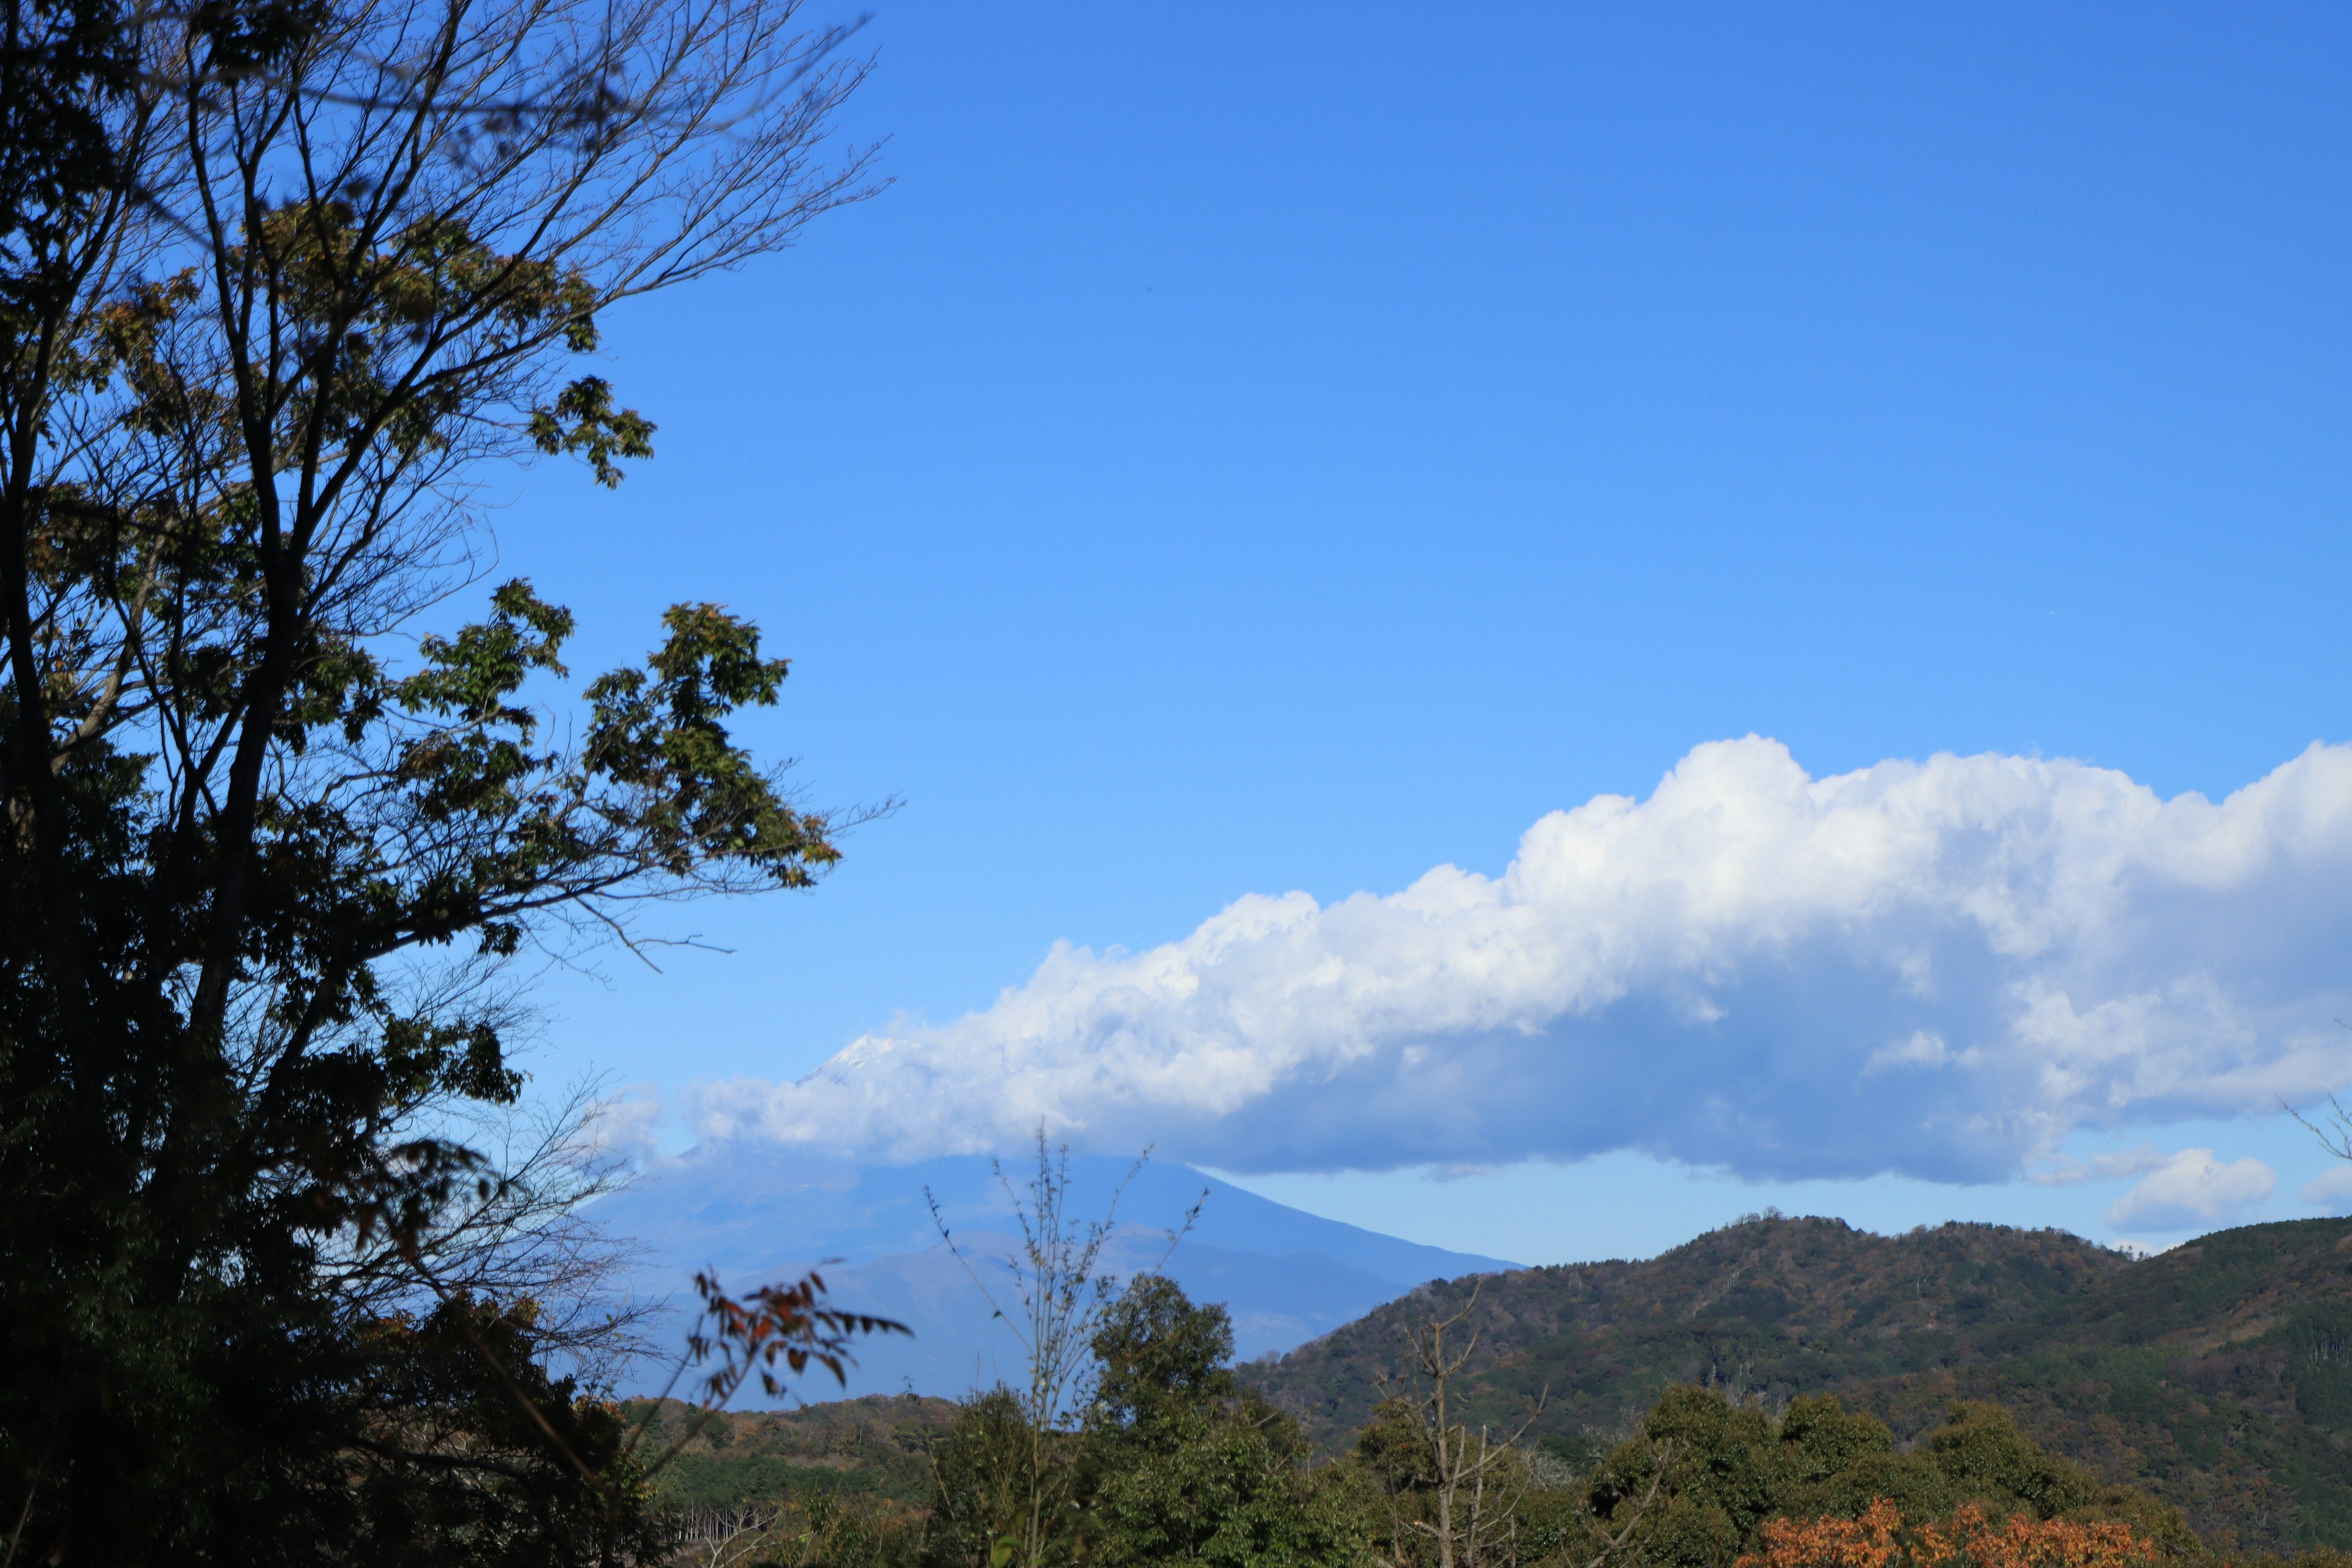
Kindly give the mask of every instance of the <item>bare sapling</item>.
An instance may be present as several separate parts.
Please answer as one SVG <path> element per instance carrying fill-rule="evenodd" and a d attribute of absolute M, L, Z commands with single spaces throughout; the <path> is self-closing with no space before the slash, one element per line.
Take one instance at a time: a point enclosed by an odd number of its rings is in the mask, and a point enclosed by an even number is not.
<path fill-rule="evenodd" d="M 936 1194 L 925 1192 L 939 1233 L 988 1302 L 994 1319 L 1004 1322 L 1021 1342 L 1027 1363 L 1027 1388 L 1016 1392 L 1026 1421 L 1014 1517 L 1003 1521 L 992 1549 L 992 1568 L 1038 1568 L 1055 1558 L 1064 1537 L 1063 1516 L 1072 1503 L 1074 1429 L 1091 1395 L 1091 1342 L 1120 1281 L 1104 1267 L 1104 1253 L 1118 1230 L 1118 1205 L 1150 1155 L 1148 1148 L 1118 1181 L 1100 1219 L 1079 1219 L 1074 1213 L 1067 1146 L 1049 1147 L 1042 1124 L 1035 1134 L 1035 1172 L 1018 1187 L 998 1162 L 991 1162 L 994 1179 L 1009 1202 L 1021 1237 L 1017 1251 L 988 1269 L 957 1241 Z M 1158 1272 L 1198 1219 L 1206 1191 L 1167 1235 L 1167 1247 L 1145 1272 Z"/>
<path fill-rule="evenodd" d="M 1475 1432 L 1454 1416 L 1452 1384 L 1474 1356 L 1481 1335 L 1474 1328 L 1451 1349 L 1447 1337 L 1465 1327 L 1475 1308 L 1484 1284 L 1480 1281 L 1459 1309 L 1444 1318 L 1431 1316 L 1404 1328 L 1409 1381 L 1421 1391 L 1410 1399 L 1418 1421 L 1433 1497 L 1436 1518 L 1413 1520 L 1413 1531 L 1434 1545 L 1439 1568 L 1475 1568 L 1483 1557 L 1493 1557 L 1515 1537 L 1516 1515 L 1523 1485 L 1506 1463 L 1513 1449 L 1540 1415 L 1548 1391 L 1515 1428 L 1498 1441 L 1484 1424 Z M 1391 1540 L 1401 1549 L 1403 1531 L 1397 1530 Z"/>

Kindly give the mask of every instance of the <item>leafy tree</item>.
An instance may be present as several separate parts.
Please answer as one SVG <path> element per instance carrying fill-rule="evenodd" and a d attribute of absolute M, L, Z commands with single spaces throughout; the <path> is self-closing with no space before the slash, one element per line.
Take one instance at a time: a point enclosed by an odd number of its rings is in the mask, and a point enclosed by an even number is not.
<path fill-rule="evenodd" d="M 486 462 L 575 452 L 609 485 L 654 434 L 601 377 L 565 371 L 615 303 L 781 247 L 810 216 L 864 193 L 862 154 L 820 162 L 829 120 L 864 69 L 784 0 L 314 0 L 145 11 L 73 0 L 10 8 L 0 105 L 0 1560 L 107 1563 L 614 1560 L 643 1544 L 642 1461 L 586 1387 L 552 1375 L 536 1288 L 563 1286 L 532 1224 L 552 1211 L 463 1135 L 466 1117 L 521 1095 L 506 1041 L 519 1005 L 504 965 L 527 947 L 642 938 L 631 913 L 653 900 L 809 884 L 837 858 L 841 820 L 806 810 L 730 732 L 737 710 L 773 703 L 786 671 L 749 623 L 714 604 L 674 606 L 647 659 L 590 680 L 568 722 L 551 713 L 573 620 L 519 578 L 496 587 L 478 622 L 432 635 L 421 617 L 473 579 Z M 712 1287 L 711 1308 L 761 1344 L 821 1350 L 844 1330 L 804 1300 L 727 1300 Z"/>
<path fill-rule="evenodd" d="M 348 1560 L 509 1564 L 656 1557 L 666 1546 L 659 1521 L 649 1510 L 611 1509 L 610 1495 L 643 1475 L 618 1408 L 548 1373 L 532 1302 L 499 1304 L 457 1295 L 415 1321 L 398 1316 L 371 1322 L 361 1339 L 365 1369 L 354 1390 L 364 1418 L 344 1449 L 345 1475 L 313 1475 L 311 1485 L 355 1493 L 348 1512 L 341 1496 L 326 1500 L 352 1533 L 331 1548 Z M 578 1468 L 526 1461 L 546 1448 L 551 1436 L 581 1462 Z"/>
<path fill-rule="evenodd" d="M 1187 1415 L 1234 1399 L 1237 1392 L 1230 1365 L 1234 1340 L 1227 1310 L 1220 1304 L 1194 1305 L 1172 1279 L 1156 1273 L 1138 1276 L 1107 1309 L 1089 1342 L 1096 1368 L 1089 1424 L 1097 1433 L 1111 1439 L 1149 1444 L 1161 1437 Z"/>
<path fill-rule="evenodd" d="M 1005 1568 L 1013 1562 L 1067 1561 L 1073 1557 L 1080 1521 L 1070 1480 L 1076 1446 L 1069 1434 L 1038 1430 L 1015 1392 L 1001 1384 L 964 1401 L 932 1455 L 932 1481 L 924 1559 L 938 1568 Z"/>
<path fill-rule="evenodd" d="M 1034 1173 L 1018 1189 L 1000 1163 L 993 1170 L 1021 1233 L 1020 1246 L 1011 1257 L 975 1258 L 959 1245 L 934 1194 L 926 1194 L 942 1240 L 1022 1345 L 1028 1365 L 1027 1387 L 1016 1392 L 1002 1387 L 971 1402 L 950 1438 L 950 1467 L 942 1470 L 937 1507 L 942 1526 L 940 1549 L 953 1555 L 975 1551 L 992 1568 L 1039 1568 L 1066 1560 L 1084 1538 L 1076 1527 L 1080 1444 L 1072 1429 L 1089 1405 L 1097 1369 L 1088 1353 L 1113 1299 L 1116 1282 L 1104 1267 L 1104 1253 L 1116 1233 L 1118 1203 L 1149 1156 L 1148 1149 L 1117 1184 L 1102 1220 L 1083 1220 L 1073 1211 L 1067 1147 L 1050 1149 L 1041 1122 L 1035 1136 Z M 1200 1213 L 1198 1202 L 1166 1239 L 1171 1253 Z"/>
<path fill-rule="evenodd" d="M 1999 1406 L 1964 1403 L 1909 1453 L 1896 1453 L 1891 1432 L 1872 1417 L 1846 1413 L 1832 1395 L 1794 1400 L 1781 1420 L 1693 1385 L 1667 1390 L 1636 1435 L 1612 1453 L 1590 1479 L 1582 1531 L 1614 1529 L 1648 1495 L 1659 1500 L 1627 1535 L 1622 1561 L 1669 1568 L 1724 1568 L 1763 1549 L 1767 1523 L 1782 1518 L 1858 1520 L 1882 1500 L 1913 1520 L 1948 1520 L 1972 1505 L 1997 1523 L 2014 1518 L 2126 1524 L 2168 1556 L 2193 1556 L 2200 1550 L 2176 1511 L 2131 1489 L 2103 1486 L 2080 1467 L 2041 1450 Z"/>
<path fill-rule="evenodd" d="M 1191 1562 L 1235 1568 L 1286 1568 L 1354 1563 L 1363 1552 L 1366 1534 L 1337 1478 L 1313 1476 L 1306 1469 L 1307 1445 L 1295 1423 L 1255 1395 L 1237 1395 L 1229 1366 L 1234 1339 L 1222 1305 L 1194 1306 L 1172 1280 L 1153 1273 L 1136 1278 L 1106 1313 L 1091 1342 L 1098 1372 L 1083 1464 L 1087 1520 L 1096 1561 L 1109 1565 Z"/>
<path fill-rule="evenodd" d="M 1367 1538 L 1365 1502 L 1350 1474 L 1333 1468 L 1309 1472 L 1307 1446 L 1295 1423 L 1255 1396 L 1238 1392 L 1231 1373 L 1232 1332 L 1222 1306 L 1195 1306 L 1170 1279 L 1150 1272 L 1136 1277 L 1097 1314 L 1088 1341 L 1091 1399 L 1080 1422 L 1039 1431 L 1027 1402 L 1004 1386 L 968 1400 L 935 1452 L 928 1557 L 942 1568 L 998 1568 L 1034 1559 L 1118 1565 L 1182 1562 L 1260 1568 L 1350 1563 L 1361 1560 Z M 1041 1504 L 1034 1457 L 1041 1451 L 1050 1458 L 1054 1485 Z"/>

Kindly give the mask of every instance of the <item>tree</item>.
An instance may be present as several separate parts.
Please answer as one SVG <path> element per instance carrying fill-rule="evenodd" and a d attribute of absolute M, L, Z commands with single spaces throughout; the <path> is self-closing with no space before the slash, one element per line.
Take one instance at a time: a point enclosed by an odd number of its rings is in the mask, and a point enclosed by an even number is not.
<path fill-rule="evenodd" d="M 1023 1562 L 1064 1558 L 1076 1528 L 1069 1470 L 1075 1457 L 1067 1436 L 1042 1432 L 1029 1420 L 1017 1393 L 1003 1384 L 962 1401 L 948 1431 L 932 1450 L 929 1519 L 924 1545 L 925 1560 L 938 1568 L 1008 1568 L 1019 1553 Z"/>
<path fill-rule="evenodd" d="M 1193 1305 L 1173 1281 L 1155 1272 L 1137 1275 L 1095 1314 L 1087 1341 L 1089 1400 L 1081 1418 L 1041 1432 L 1018 1392 L 1003 1386 L 968 1401 L 935 1454 L 929 1553 L 934 1563 L 1001 1568 L 1017 1561 L 1088 1562 L 1112 1567 L 1191 1562 L 1237 1568 L 1334 1568 L 1360 1560 L 1365 1536 L 1339 1472 L 1308 1473 L 1306 1443 L 1292 1420 L 1236 1386 L 1230 1367 L 1233 1334 L 1223 1307 Z"/>
<path fill-rule="evenodd" d="M 808 810 L 729 732 L 738 709 L 773 703 L 786 671 L 749 622 L 713 604 L 674 606 L 648 658 L 591 680 L 569 725 L 551 713 L 572 617 L 512 579 L 472 626 L 421 637 L 421 616 L 473 580 L 484 464 L 541 453 L 576 453 L 606 485 L 651 448 L 652 424 L 563 360 L 592 350 L 614 304 L 783 246 L 804 220 L 866 191 L 862 153 L 820 162 L 831 117 L 866 68 L 784 0 L 313 0 L 147 12 L 81 1 L 9 9 L 0 207 L 0 1482 L 7 1562 L 585 1560 L 628 1552 L 641 1525 L 639 1465 L 586 1387 L 544 1373 L 550 1331 L 505 1264 L 470 1280 L 445 1246 L 529 1188 L 462 1136 L 465 1110 L 518 1102 L 508 961 L 529 947 L 647 939 L 632 914 L 654 900 L 810 884 L 836 859 L 843 818 Z M 805 1352 L 835 1332 L 804 1302 L 740 1319 Z"/>
<path fill-rule="evenodd" d="M 1666 1390 L 1638 1432 L 1609 1455 L 1588 1479 L 1584 1535 L 1609 1530 L 1622 1537 L 1622 1563 L 1650 1568 L 1727 1568 L 1767 1549 L 1767 1531 L 1776 1520 L 1861 1520 L 1881 1502 L 1910 1520 L 1951 1520 L 1971 1505 L 1998 1525 L 2012 1519 L 2124 1525 L 2168 1556 L 2197 1555 L 2200 1550 L 2177 1511 L 2127 1488 L 2103 1485 L 2080 1467 L 2041 1449 L 1996 1405 L 1963 1403 L 1907 1451 L 1898 1452 L 1892 1433 L 1874 1417 L 1843 1410 L 1833 1395 L 1800 1396 L 1777 1422 L 1760 1407 L 1733 1405 L 1712 1391 L 1685 1384 Z"/>
<path fill-rule="evenodd" d="M 420 1277 L 429 1273 L 445 1297 L 532 1304 L 531 1335 L 542 1356 L 559 1356 L 590 1385 L 604 1383 L 630 1358 L 659 1352 L 643 1332 L 655 1304 L 620 1297 L 612 1288 L 635 1250 L 605 1236 L 580 1212 L 585 1205 L 623 1186 L 633 1173 L 628 1163 L 600 1144 L 597 1125 L 603 1106 L 591 1082 L 581 1082 L 553 1097 L 528 1103 L 449 1106 L 439 1119 L 439 1131 L 481 1156 L 496 1181 L 460 1189 L 407 1235 L 344 1233 L 321 1250 L 322 1284 L 353 1320 L 385 1320 L 436 1300 L 433 1290 L 419 1291 Z"/>
<path fill-rule="evenodd" d="M 1498 1439 L 1483 1425 L 1475 1433 L 1454 1417 L 1451 1384 L 1474 1357 L 1480 1335 L 1474 1329 L 1451 1350 L 1447 1336 L 1461 1329 L 1476 1309 L 1480 1289 L 1475 1285 L 1460 1308 L 1444 1317 L 1426 1316 L 1404 1328 L 1412 1395 L 1384 1401 L 1358 1450 L 1386 1479 L 1391 1506 L 1391 1553 L 1402 1563 L 1410 1558 L 1404 1538 L 1409 1532 L 1428 1541 L 1439 1568 L 1472 1568 L 1498 1553 L 1516 1560 L 1516 1517 L 1524 1484 L 1514 1448 L 1540 1414 L 1543 1400 L 1508 1434 Z M 1402 1504 L 1408 1495 L 1426 1500 L 1428 1508 L 1409 1512 Z"/>
<path fill-rule="evenodd" d="M 2327 1096 L 2328 1111 L 2321 1121 L 2316 1121 L 2284 1100 L 2280 1101 L 2282 1108 L 2311 1134 L 2327 1153 L 2337 1160 L 2352 1163 L 2352 1114 L 2336 1095 Z"/>
<path fill-rule="evenodd" d="M 935 1195 L 926 1193 L 940 1236 L 1024 1348 L 1029 1373 L 1025 1390 L 998 1389 L 974 1396 L 950 1436 L 935 1481 L 934 1510 L 941 1523 L 940 1551 L 951 1554 L 972 1552 L 990 1568 L 1037 1568 L 1066 1559 L 1080 1538 L 1076 1517 L 1079 1435 L 1074 1431 L 1092 1394 L 1089 1351 L 1117 1284 L 1103 1268 L 1103 1253 L 1116 1233 L 1118 1203 L 1149 1156 L 1148 1149 L 1116 1185 L 1101 1220 L 1081 1220 L 1073 1211 L 1067 1147 L 1049 1149 L 1042 1124 L 1035 1134 L 1035 1171 L 1019 1190 L 999 1163 L 992 1169 L 1022 1233 L 1020 1251 L 987 1268 L 958 1245 Z M 1168 1237 L 1164 1262 L 1197 1218 L 1198 1202 Z"/>
<path fill-rule="evenodd" d="M 781 1510 L 773 1504 L 744 1503 L 690 1510 L 676 1532 L 677 1556 L 695 1568 L 738 1568 L 767 1554 L 771 1542 L 768 1536 L 780 1519 Z"/>
<path fill-rule="evenodd" d="M 1259 1568 L 1355 1563 L 1363 1556 L 1366 1535 L 1335 1475 L 1314 1476 L 1306 1469 L 1307 1446 L 1295 1423 L 1255 1394 L 1238 1391 L 1230 1369 L 1234 1335 L 1222 1305 L 1195 1305 L 1164 1275 L 1137 1276 L 1104 1314 L 1091 1341 L 1097 1371 L 1079 1483 L 1094 1560 L 1109 1567 L 1176 1563 Z"/>
<path fill-rule="evenodd" d="M 1156 1272 L 1136 1276 L 1100 1316 L 1088 1342 L 1096 1370 L 1087 1428 L 1110 1439 L 1148 1446 L 1163 1439 L 1191 1414 L 1220 1407 L 1238 1394 L 1229 1364 L 1234 1346 L 1229 1315 L 1221 1304 L 1194 1305 L 1174 1280 Z"/>

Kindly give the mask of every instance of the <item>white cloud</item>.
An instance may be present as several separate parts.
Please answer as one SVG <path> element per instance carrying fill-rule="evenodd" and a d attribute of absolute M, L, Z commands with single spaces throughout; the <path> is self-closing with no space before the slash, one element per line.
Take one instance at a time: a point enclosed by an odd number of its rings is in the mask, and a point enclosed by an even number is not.
<path fill-rule="evenodd" d="M 1953 1066 L 1974 1067 L 1982 1058 L 1975 1048 L 1955 1054 L 1940 1037 L 1925 1030 L 1916 1030 L 1905 1039 L 1889 1043 L 1870 1054 L 1861 1068 L 1865 1075 L 1904 1068 L 1937 1068 Z"/>
<path fill-rule="evenodd" d="M 2195 1148 L 2180 1151 L 2144 1177 L 2107 1210 L 2108 1224 L 2127 1231 L 2168 1233 L 2216 1225 L 2235 1217 L 2269 1196 L 2277 1183 L 2274 1171 L 2261 1161 L 2244 1157 L 2224 1165 L 2210 1149 Z"/>
<path fill-rule="evenodd" d="M 2086 1160 L 2056 1159 L 2025 1171 L 2027 1180 L 2040 1185 L 2062 1186 L 2095 1180 L 2110 1180 L 2150 1171 L 2164 1165 L 2170 1158 L 2149 1142 L 2121 1152 L 2095 1153 Z"/>
<path fill-rule="evenodd" d="M 2317 746 L 2218 805 L 2192 793 L 2167 801 L 2122 773 L 2067 762 L 1943 755 L 1812 780 L 1778 742 L 1752 737 L 1696 748 L 1644 802 L 1608 795 L 1538 821 L 1499 877 L 1439 867 L 1400 893 L 1319 904 L 1303 893 L 1242 898 L 1182 940 L 1138 953 L 1057 945 L 1028 981 L 962 1019 L 862 1037 L 801 1082 L 705 1085 L 696 1104 L 698 1129 L 897 1158 L 1013 1146 L 1040 1121 L 1077 1144 L 1118 1150 L 1156 1140 L 1166 1153 L 1247 1172 L 1570 1158 L 1622 1147 L 1769 1177 L 1843 1176 L 1889 1170 L 1940 1180 L 1999 1179 L 2053 1157 L 2066 1132 L 2263 1110 L 2346 1085 L 2347 937 L 2352 937 L 2352 748 Z"/>
<path fill-rule="evenodd" d="M 2334 1213 L 2352 1212 L 2352 1165 L 2339 1164 L 2327 1169 L 2304 1185 L 2297 1195 L 2305 1206 L 2323 1208 Z"/>
<path fill-rule="evenodd" d="M 648 1081 L 625 1085 L 597 1098 L 589 1107 L 582 1127 L 581 1155 L 584 1160 L 616 1159 L 641 1165 L 659 1153 L 658 1131 L 664 1110 L 657 1086 Z"/>

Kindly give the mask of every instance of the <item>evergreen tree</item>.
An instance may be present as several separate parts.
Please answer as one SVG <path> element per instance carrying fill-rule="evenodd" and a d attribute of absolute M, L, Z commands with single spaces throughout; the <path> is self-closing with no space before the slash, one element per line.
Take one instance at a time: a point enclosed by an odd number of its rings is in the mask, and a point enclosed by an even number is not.
<path fill-rule="evenodd" d="M 1168 1563 L 1215 1564 L 1222 1568 L 1303 1568 L 1354 1563 L 1361 1553 L 1364 1533 L 1329 1478 L 1308 1473 L 1306 1444 L 1293 1422 L 1255 1394 L 1238 1395 L 1230 1369 L 1233 1332 L 1223 1305 L 1193 1305 L 1173 1280 L 1147 1274 L 1133 1280 L 1108 1311 L 1092 1342 L 1098 1373 L 1087 1435 L 1084 1489 L 1095 1560 L 1108 1567 Z"/>

